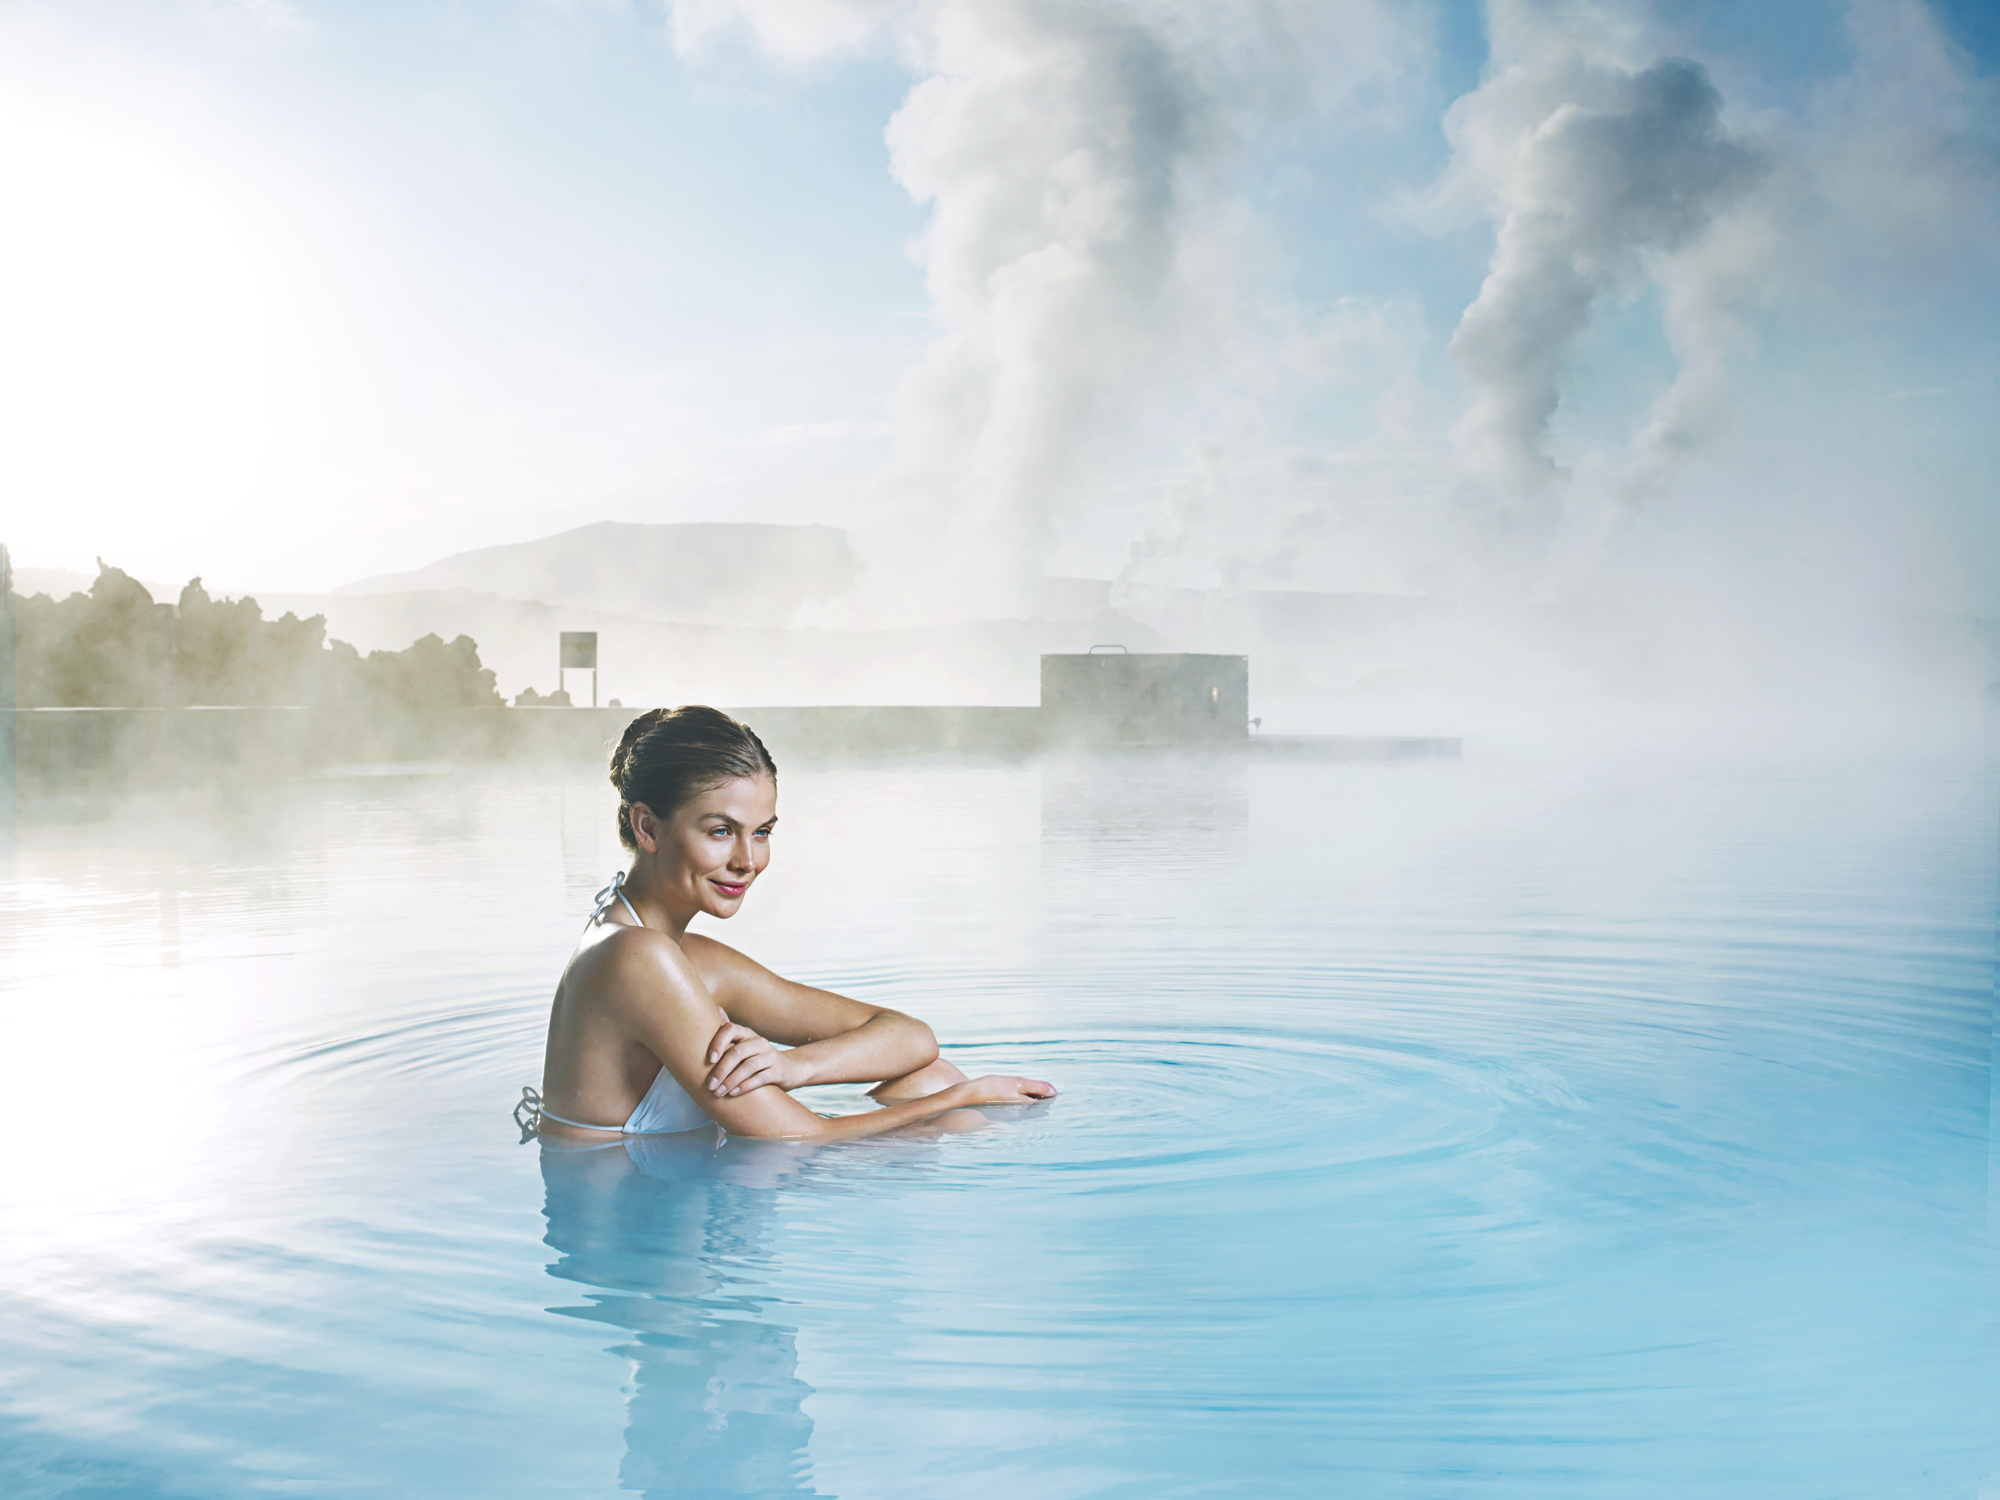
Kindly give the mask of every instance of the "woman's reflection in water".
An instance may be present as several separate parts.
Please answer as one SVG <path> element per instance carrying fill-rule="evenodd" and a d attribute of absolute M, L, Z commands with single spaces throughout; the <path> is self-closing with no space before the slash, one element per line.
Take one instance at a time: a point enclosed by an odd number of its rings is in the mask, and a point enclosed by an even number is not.
<path fill-rule="evenodd" d="M 813 1389 L 797 1378 L 796 1331 L 765 1317 L 775 1301 L 754 1278 L 776 1187 L 809 1148 L 758 1142 L 723 1143 L 720 1131 L 709 1129 L 587 1146 L 546 1138 L 541 1143 L 548 1245 L 558 1253 L 549 1274 L 590 1287 L 588 1304 L 550 1310 L 628 1330 L 636 1337 L 613 1349 L 633 1364 L 622 1487 L 661 1497 L 813 1495 L 807 1452 L 813 1423 L 800 1406 Z"/>

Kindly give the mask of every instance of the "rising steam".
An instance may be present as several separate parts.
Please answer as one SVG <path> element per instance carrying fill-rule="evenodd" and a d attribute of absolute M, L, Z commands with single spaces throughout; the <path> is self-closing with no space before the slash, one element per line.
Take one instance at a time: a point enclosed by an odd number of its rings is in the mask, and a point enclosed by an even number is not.
<path fill-rule="evenodd" d="M 1959 240 L 1990 215 L 1995 176 L 1969 141 L 1962 80 L 1917 0 L 1862 0 L 1851 11 L 1856 68 L 1795 119 L 1752 118 L 1642 7 L 1492 0 L 1486 74 L 1440 121 L 1451 159 L 1410 220 L 1442 229 L 1490 225 L 1491 260 L 1447 343 L 1463 392 L 1417 373 L 1434 341 L 1421 310 L 1390 295 L 1347 299 L 1316 320 L 1265 305 L 1256 207 L 1227 170 L 1249 134 L 1311 109 L 1354 152 L 1371 147 L 1323 98 L 1421 74 L 1428 63 L 1423 25 L 1405 12 L 1306 5 L 937 0 L 924 6 L 832 0 L 682 0 L 675 13 L 684 45 L 737 17 L 786 60 L 891 37 L 918 79 L 887 130 L 896 178 L 931 214 L 920 246 L 937 338 L 900 389 L 896 460 L 872 487 L 872 616 L 945 618 L 1020 613 L 1066 529 L 1101 508 L 1105 490 L 1143 467 L 1155 472 L 1156 521 L 1135 530 L 1128 585 L 1537 591 L 1597 565 L 1619 529 L 1717 441 L 1742 403 L 1762 315 L 1786 297 L 1880 295 L 1821 247 L 1887 233 L 1855 187 L 1870 160 L 1901 154 L 1871 191 L 1891 225 L 1955 220 Z M 1639 300 L 1673 364 L 1637 423 L 1578 445 L 1553 422 L 1577 376 L 1572 360 L 1593 318 Z M 1373 382 L 1375 432 L 1337 445 L 1288 432 L 1282 416 L 1331 386 Z M 1852 127 L 1872 107 L 1899 122 L 1872 134 Z"/>
<path fill-rule="evenodd" d="M 897 462 L 875 494 L 893 550 L 878 560 L 900 581 L 925 578 L 944 592 L 903 596 L 906 604 L 933 615 L 948 599 L 975 614 L 1021 614 L 1053 543 L 1054 512 L 1078 478 L 1093 433 L 1118 420 L 1146 387 L 1148 369 L 1172 357 L 1181 242 L 1180 171 L 1207 137 L 1207 105 L 1201 87 L 1156 32 L 1109 9 L 972 1 L 942 6 L 918 44 L 925 75 L 888 128 L 897 179 L 934 213 L 922 252 L 939 337 L 899 394 L 901 431 Z"/>
<path fill-rule="evenodd" d="M 1674 258 L 1700 243 L 1725 209 L 1742 200 L 1769 168 L 1759 153 L 1731 137 L 1721 122 L 1721 99 L 1702 66 L 1685 59 L 1666 59 L 1636 71 L 1594 60 L 1577 47 L 1552 48 L 1522 37 L 1521 56 L 1504 62 L 1498 75 L 1455 107 L 1448 126 L 1464 170 L 1489 201 L 1499 229 L 1491 269 L 1450 343 L 1472 384 L 1472 403 L 1452 433 L 1469 472 L 1490 479 L 1498 501 L 1532 533 L 1546 534 L 1558 518 L 1557 466 L 1547 451 L 1550 422 L 1560 399 L 1564 360 L 1601 296 L 1648 273 L 1674 287 L 1667 313 L 1675 344 L 1695 366 L 1659 404 L 1640 445 L 1653 461 L 1693 447 L 1720 373 L 1712 281 Z"/>

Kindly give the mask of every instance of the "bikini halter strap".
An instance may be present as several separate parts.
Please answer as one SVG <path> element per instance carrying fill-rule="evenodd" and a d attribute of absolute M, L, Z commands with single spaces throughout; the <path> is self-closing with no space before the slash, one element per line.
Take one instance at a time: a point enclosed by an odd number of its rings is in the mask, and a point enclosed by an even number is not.
<path fill-rule="evenodd" d="M 615 873 L 611 883 L 597 893 L 594 898 L 596 904 L 590 918 L 593 923 L 601 920 L 614 900 L 622 902 L 636 924 L 643 927 L 645 923 L 622 890 L 625 874 L 622 870 Z"/>

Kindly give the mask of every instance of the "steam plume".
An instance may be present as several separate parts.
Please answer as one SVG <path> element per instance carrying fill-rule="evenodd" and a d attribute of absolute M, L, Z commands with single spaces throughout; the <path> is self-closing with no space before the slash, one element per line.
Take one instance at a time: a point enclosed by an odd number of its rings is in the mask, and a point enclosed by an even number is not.
<path fill-rule="evenodd" d="M 1435 311 L 1420 293 L 1350 296 L 1317 311 L 1265 302 L 1258 211 L 1232 165 L 1239 147 L 1308 112 L 1334 149 L 1371 148 L 1350 126 L 1370 109 L 1395 124 L 1394 82 L 1434 76 L 1421 22 L 1404 9 L 1316 4 L 988 0 L 684 0 L 675 13 L 685 41 L 739 17 L 782 59 L 892 36 L 919 79 L 888 129 L 896 179 L 932 213 L 920 246 L 937 338 L 897 394 L 898 455 L 871 490 L 872 619 L 1015 614 L 1065 528 L 1141 466 L 1158 508 L 1131 526 L 1133 583 L 1460 592 L 1488 582 L 1574 584 L 1607 556 L 1611 535 L 1649 498 L 1669 494 L 1689 459 L 1716 447 L 1745 396 L 1763 314 L 1818 298 L 1891 307 L 1897 261 L 1993 240 L 1994 171 L 1974 144 L 1966 81 L 1920 0 L 1854 0 L 1849 20 L 1858 62 L 1806 109 L 1749 115 L 1637 5 L 1490 0 L 1486 76 L 1443 117 L 1452 160 L 1427 201 L 1490 221 L 1494 250 L 1448 347 L 1467 384 L 1465 404 L 1425 373 Z M 1603 308 L 1649 291 L 1676 368 L 1641 419 L 1580 438 L 1553 425 L 1583 333 Z M 1338 443 L 1281 429 L 1320 389 L 1375 385 L 1374 432 Z M 1144 429 L 1144 464 L 1118 447 Z M 1835 354 L 1839 329 L 1808 319 Z M 1758 496 L 1767 513 L 1806 497 Z"/>
<path fill-rule="evenodd" d="M 1529 536 L 1545 539 L 1558 518 L 1560 473 L 1546 447 L 1560 393 L 1564 358 L 1605 293 L 1642 275 L 1658 276 L 1667 289 L 1666 318 L 1670 340 L 1686 362 L 1684 378 L 1660 403 L 1639 443 L 1653 462 L 1688 448 L 1717 387 L 1727 318 L 1717 290 L 1729 257 L 1702 243 L 1715 224 L 1769 169 L 1764 157 L 1724 129 L 1720 96 L 1701 65 L 1680 57 L 1628 68 L 1508 5 L 1495 9 L 1496 72 L 1479 90 L 1461 100 L 1446 119 L 1460 173 L 1487 202 L 1497 222 L 1497 242 L 1487 277 L 1450 343 L 1472 386 L 1472 402 L 1452 434 L 1470 472 L 1491 485 L 1502 512 Z"/>
<path fill-rule="evenodd" d="M 943 5 L 918 45 L 925 74 L 889 127 L 898 181 L 934 212 L 921 252 L 939 337 L 899 393 L 901 432 L 897 461 L 874 496 L 894 552 L 879 559 L 908 603 L 929 614 L 941 606 L 975 614 L 1019 612 L 1051 546 L 1053 516 L 1089 457 L 1089 443 L 1170 354 L 1181 230 L 1178 174 L 1206 135 L 1208 107 L 1202 88 L 1156 33 L 1106 8 L 970 0 Z M 929 597 L 908 597 L 912 577 L 930 579 Z"/>
<path fill-rule="evenodd" d="M 1227 149 L 1242 114 L 1265 120 L 1313 101 L 1359 96 L 1410 61 L 1401 30 L 1373 3 L 1341 9 L 1271 0 L 1228 7 L 1165 0 L 1145 5 L 1039 0 L 945 0 L 905 8 L 744 0 L 734 7 L 773 54 L 790 58 L 854 40 L 866 24 L 893 12 L 898 40 L 919 79 L 887 130 L 895 177 L 932 215 L 919 246 L 937 338 L 897 393 L 897 457 L 871 489 L 871 612 L 933 618 L 1020 613 L 1029 603 L 1065 515 L 1085 506 L 1127 424 L 1187 385 L 1185 360 L 1224 341 L 1242 302 L 1245 274 L 1224 242 L 1241 209 L 1202 175 Z M 711 30 L 731 7 L 709 0 L 676 10 L 683 29 Z"/>

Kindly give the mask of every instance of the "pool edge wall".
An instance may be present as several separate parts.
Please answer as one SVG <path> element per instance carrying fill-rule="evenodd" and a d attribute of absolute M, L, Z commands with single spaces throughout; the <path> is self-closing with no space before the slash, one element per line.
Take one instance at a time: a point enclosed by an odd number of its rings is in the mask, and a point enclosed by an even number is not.
<path fill-rule="evenodd" d="M 450 708 L 411 718 L 374 718 L 332 707 L 18 709 L 7 713 L 0 734 L 12 730 L 19 791 L 27 795 L 100 786 L 200 784 L 226 777 L 282 781 L 360 766 L 404 763 L 601 762 L 640 708 Z M 758 732 L 780 765 L 802 759 L 938 754 L 1028 755 L 1053 751 L 1175 751 L 1269 760 L 1397 760 L 1451 758 L 1462 754 L 1459 739 L 1433 737 L 1247 735 L 1228 739 L 1133 733 L 1119 739 L 1027 706 L 742 706 L 727 710 Z"/>

